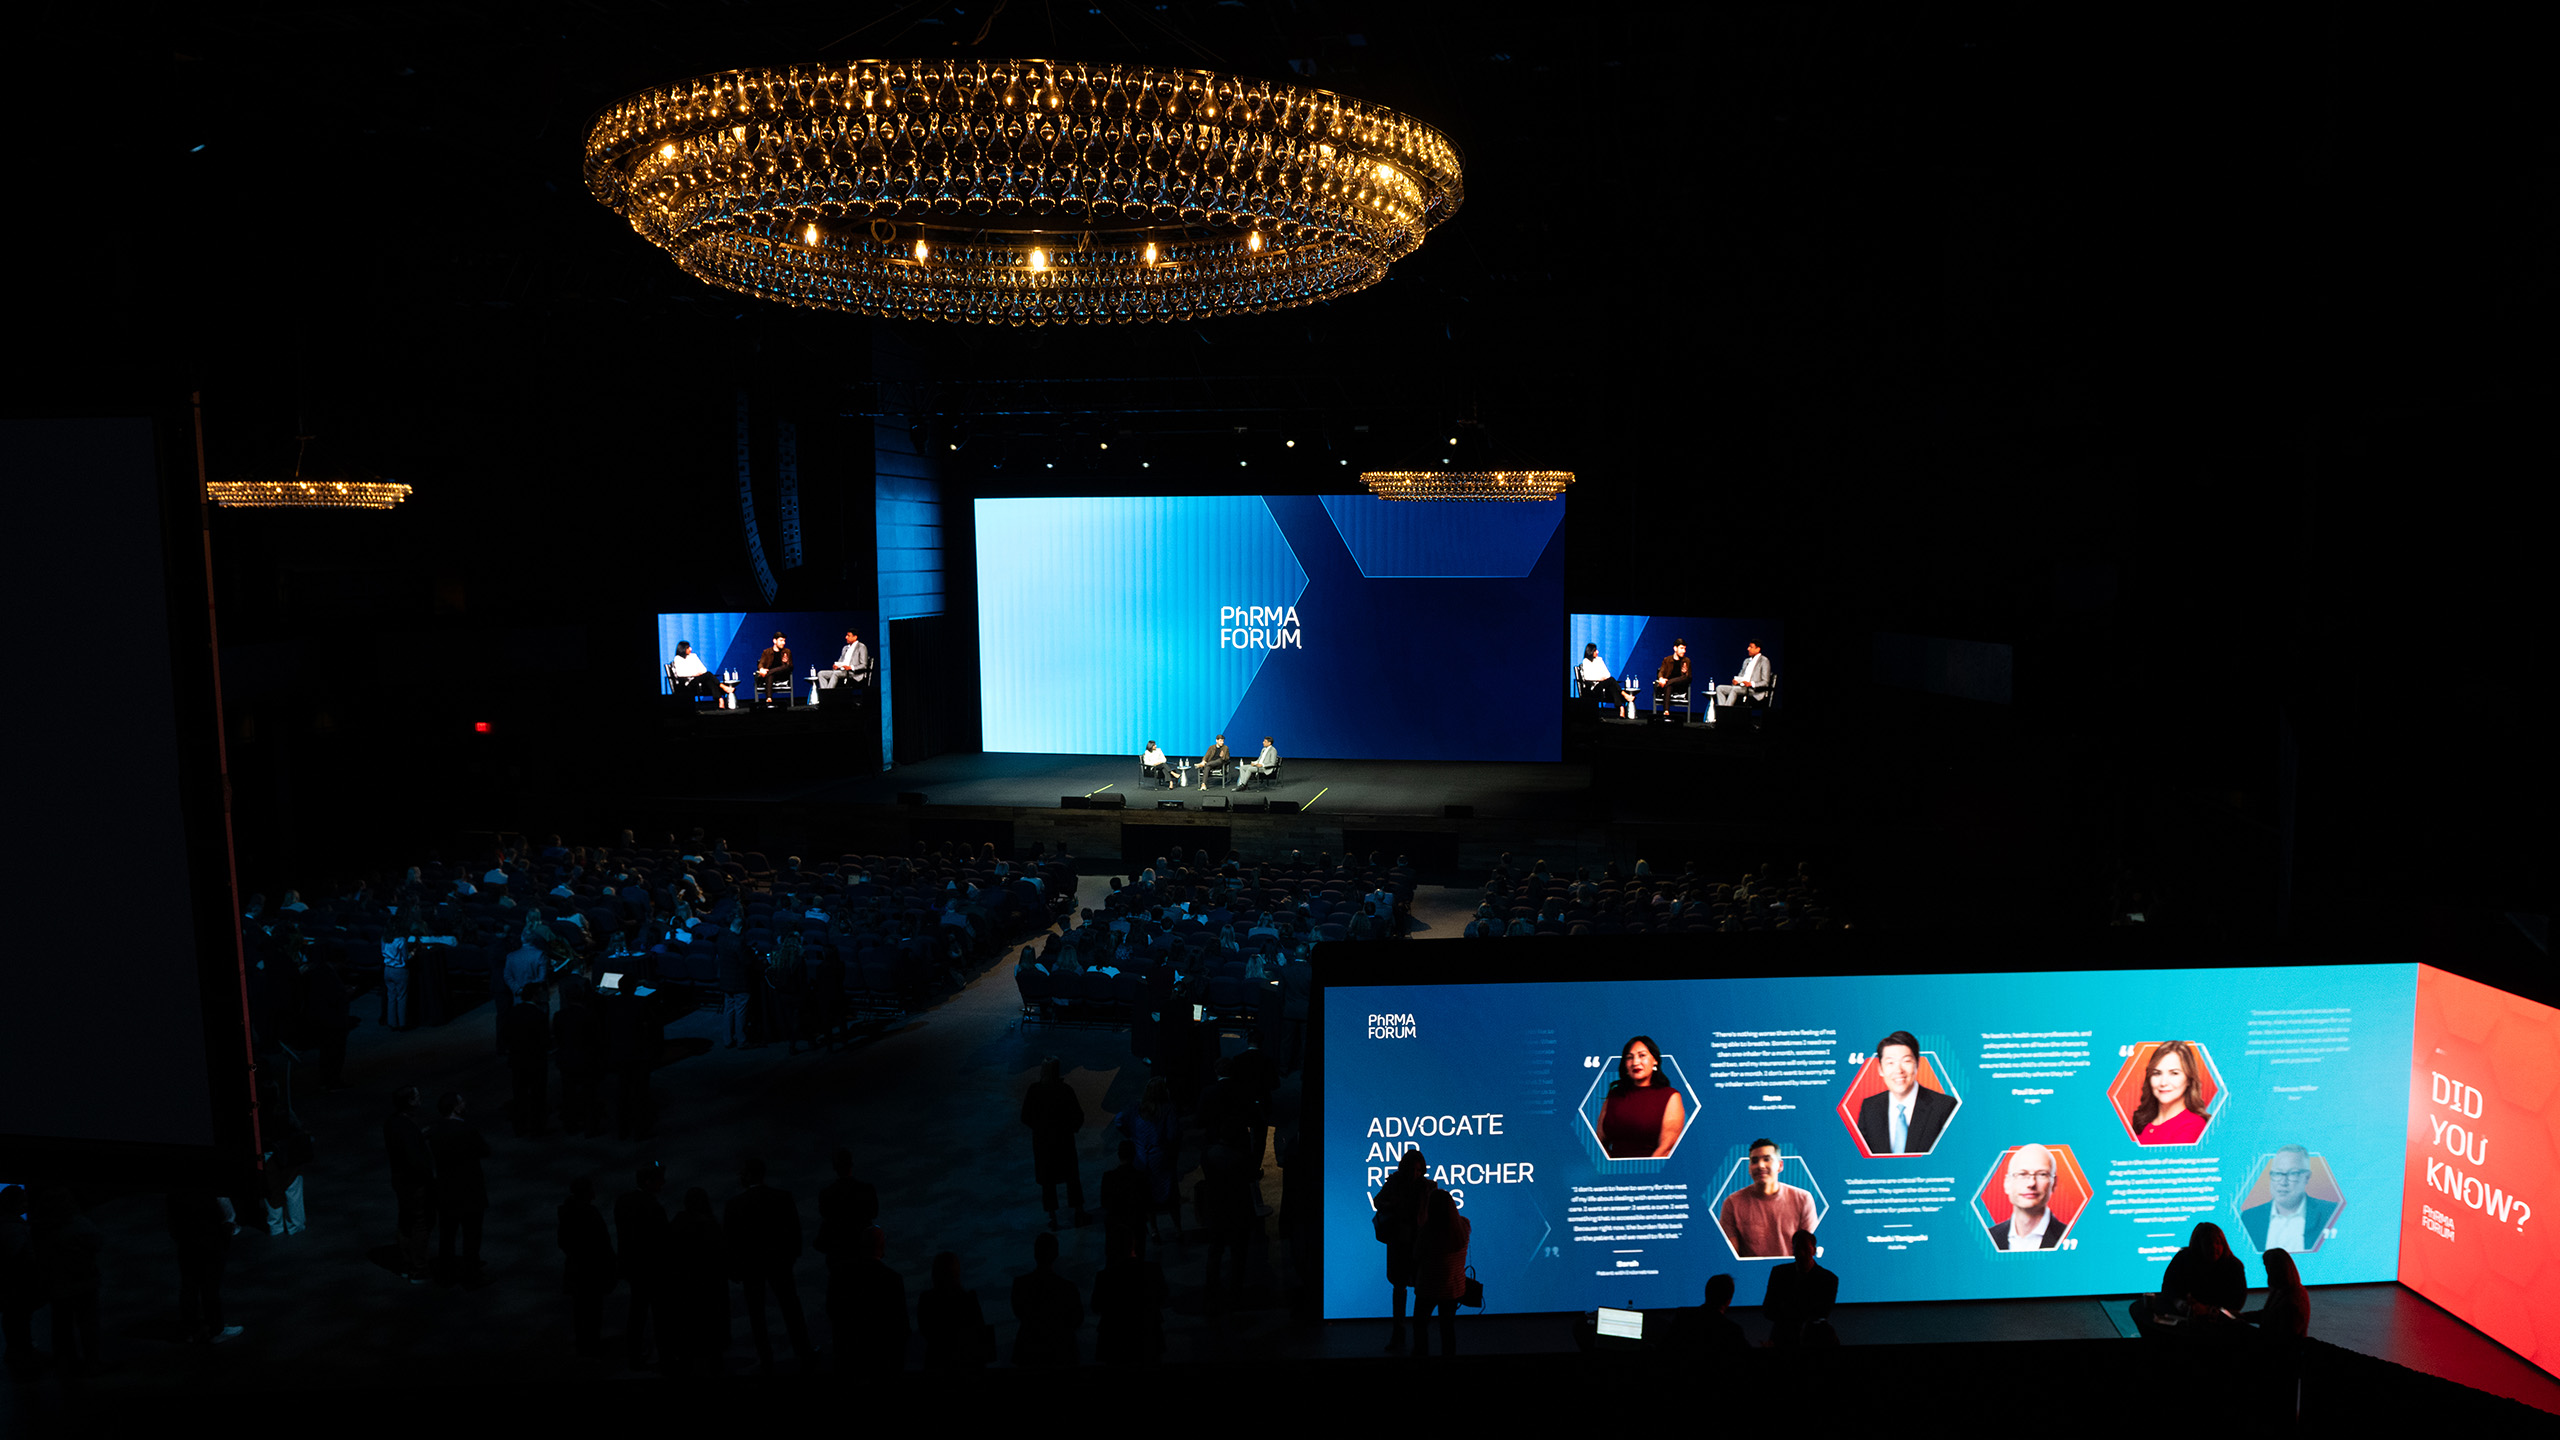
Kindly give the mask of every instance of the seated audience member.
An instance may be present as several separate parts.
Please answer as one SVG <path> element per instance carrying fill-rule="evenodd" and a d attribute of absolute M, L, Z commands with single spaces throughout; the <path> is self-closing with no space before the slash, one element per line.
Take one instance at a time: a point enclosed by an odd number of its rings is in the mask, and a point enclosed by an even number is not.
<path fill-rule="evenodd" d="M 2291 1254 L 2282 1248 L 2272 1248 L 2265 1252 L 2263 1261 L 2267 1275 L 2267 1298 L 2263 1307 L 2243 1317 L 2269 1338 L 2280 1341 L 2298 1340 L 2306 1337 L 2310 1310 L 2310 1299 Z"/>
<path fill-rule="evenodd" d="M 1807 1345 L 1837 1345 L 1839 1341 L 1828 1320 L 1838 1293 L 1838 1276 L 1817 1264 L 1817 1240 L 1812 1230 L 1798 1229 L 1791 1240 L 1794 1263 L 1775 1267 L 1770 1274 L 1762 1309 L 1772 1322 L 1771 1346 L 1783 1348 Z"/>
<path fill-rule="evenodd" d="M 2248 1287 L 2243 1263 L 2233 1254 L 2221 1229 L 2211 1222 L 2195 1225 L 2188 1244 L 2173 1256 L 2163 1276 L 2160 1293 L 2137 1298 L 2127 1307 L 2139 1334 L 2148 1339 L 2175 1335 L 2185 1338 L 2235 1321 L 2245 1305 Z"/>
<path fill-rule="evenodd" d="M 2205 1308 L 2236 1317 L 2245 1306 L 2248 1287 L 2243 1263 L 2233 1254 L 2219 1225 L 2204 1221 L 2193 1228 L 2188 1245 L 2172 1258 L 2163 1277 L 2162 1295 L 2187 1302 L 2190 1312 Z"/>
<path fill-rule="evenodd" d="M 1713 1356 L 1745 1351 L 1751 1348 L 1742 1326 L 1728 1313 L 1737 1287 L 1731 1274 L 1718 1273 L 1705 1283 L 1702 1305 L 1681 1312 L 1675 1334 L 1682 1347 L 1694 1356 Z"/>

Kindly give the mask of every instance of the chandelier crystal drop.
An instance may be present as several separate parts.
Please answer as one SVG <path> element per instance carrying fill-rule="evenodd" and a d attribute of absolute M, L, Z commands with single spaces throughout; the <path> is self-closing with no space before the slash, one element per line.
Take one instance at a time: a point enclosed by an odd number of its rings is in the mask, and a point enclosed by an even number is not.
<path fill-rule="evenodd" d="M 207 499 L 225 508 L 295 508 L 391 510 L 410 495 L 412 486 L 396 482 L 293 478 L 269 480 L 212 481 L 206 484 Z"/>
<path fill-rule="evenodd" d="M 1390 500 L 1469 501 L 1540 501 L 1560 498 L 1573 482 L 1574 472 L 1513 470 L 1497 471 L 1363 471 L 1360 478 L 1377 497 Z"/>
<path fill-rule="evenodd" d="M 1019 325 L 1167 321 L 1293 308 L 1373 285 L 1463 203 L 1461 156 L 1443 134 L 1403 114 L 1328 91 L 1197 71 L 1117 64 L 950 59 L 886 60 L 721 72 L 642 91 L 607 106 L 589 126 L 583 167 L 589 192 L 701 281 L 779 303 L 884 317 Z"/>

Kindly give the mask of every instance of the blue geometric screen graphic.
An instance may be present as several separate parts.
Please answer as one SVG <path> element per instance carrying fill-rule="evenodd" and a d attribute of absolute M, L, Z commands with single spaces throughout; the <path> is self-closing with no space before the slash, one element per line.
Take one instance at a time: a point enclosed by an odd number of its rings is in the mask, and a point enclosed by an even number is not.
<path fill-rule="evenodd" d="M 1564 517 L 1563 502 L 1496 503 L 1389 501 L 1375 496 L 1320 496 L 1324 509 L 1363 575 L 1372 578 L 1417 577 L 1521 577 L 1532 571 Z"/>
<path fill-rule="evenodd" d="M 1308 580 L 1263 498 L 1250 496 L 982 499 L 976 503 L 983 745 L 989 751 L 1085 754 L 1135 752 L 1153 738 L 1174 753 L 1199 753 L 1228 721 L 1272 650 L 1249 644 L 1222 643 L 1221 631 L 1278 628 L 1237 624 L 1224 610 L 1287 610 L 1299 603 Z"/>
<path fill-rule="evenodd" d="M 1547 685 L 1562 607 L 1562 502 L 1517 506 L 1403 504 L 1408 516 L 1370 514 L 1368 497 L 1200 496 L 977 500 L 982 745 L 989 751 L 1133 755 L 1151 738 L 1175 754 L 1198 754 L 1221 732 L 1235 751 L 1252 751 L 1269 735 L 1284 757 L 1554 760 L 1563 718 Z M 1500 512 L 1547 511 L 1534 526 Z"/>

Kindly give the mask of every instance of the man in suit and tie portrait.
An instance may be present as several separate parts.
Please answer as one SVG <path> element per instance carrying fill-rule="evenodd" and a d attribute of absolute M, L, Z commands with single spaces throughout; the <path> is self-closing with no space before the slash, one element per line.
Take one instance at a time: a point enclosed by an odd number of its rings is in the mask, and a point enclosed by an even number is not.
<path fill-rule="evenodd" d="M 2241 1221 L 2252 1248 L 2262 1254 L 2277 1247 L 2296 1255 L 2317 1249 L 2338 1204 L 2307 1193 L 2312 1170 L 2308 1149 L 2295 1143 L 2278 1149 L 2268 1166 L 2269 1199 L 2241 1211 Z"/>
<path fill-rule="evenodd" d="M 1879 1073 L 1887 1088 L 1865 1099 L 1859 1105 L 1857 1129 L 1870 1155 L 1929 1154 L 1959 1103 L 1940 1091 L 1921 1083 L 1918 1040 L 1908 1031 L 1895 1031 L 1878 1043 L 1876 1054 Z"/>

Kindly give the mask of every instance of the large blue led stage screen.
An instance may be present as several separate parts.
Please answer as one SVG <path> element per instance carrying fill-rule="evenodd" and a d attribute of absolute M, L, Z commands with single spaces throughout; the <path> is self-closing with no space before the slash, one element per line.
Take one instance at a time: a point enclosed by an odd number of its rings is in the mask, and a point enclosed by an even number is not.
<path fill-rule="evenodd" d="M 860 633 L 876 658 L 881 641 L 868 615 L 842 611 L 798 612 L 663 612 L 656 617 L 658 684 L 662 694 L 671 689 L 664 672 L 678 641 L 688 643 L 712 673 L 737 672 L 742 687 L 750 683 L 758 660 L 774 633 L 782 633 L 791 647 L 796 682 L 813 668 L 830 669 L 842 650 L 846 631 Z M 808 686 L 802 680 L 797 686 L 804 694 Z"/>
<path fill-rule="evenodd" d="M 1556 760 L 1562 723 L 1549 668 L 1562 612 L 1563 501 L 1505 504 L 1383 501 L 1369 496 L 1197 496 L 1171 497 L 985 499 L 976 502 L 983 744 L 988 751 L 1133 755 L 1151 738 L 1175 753 L 1199 753 L 1220 732 L 1242 753 L 1270 735 L 1283 756 L 1444 760 Z"/>
<path fill-rule="evenodd" d="M 1373 1198 L 1406 1151 L 1418 1145 L 1435 1180 L 1461 1197 L 1476 1272 L 1509 1312 L 1694 1306 L 1709 1275 L 1735 1274 L 1740 1304 L 1757 1303 L 1776 1255 L 1753 1252 L 1788 1206 L 1804 1206 L 1846 1302 L 2142 1293 L 2158 1289 L 2163 1266 L 2201 1220 L 2218 1223 L 2259 1279 L 2258 1249 L 2283 1242 L 2312 1285 L 2395 1279 L 2417 966 L 2391 965 L 2244 969 L 1328 987 L 1322 992 L 1324 1303 L 1329 1318 L 1388 1314 Z M 1612 1095 L 1632 1036 L 1650 1037 L 1679 1107 L 1650 1083 Z M 1779 1195 L 1753 1187 L 1751 1142 L 1776 1141 Z M 2270 1222 L 2272 1186 L 2294 1207 L 2289 1222 Z"/>
<path fill-rule="evenodd" d="M 1773 680 L 1781 678 L 1786 666 L 1783 624 L 1777 619 L 1573 613 L 1567 617 L 1568 634 L 1567 695 L 1578 694 L 1575 676 L 1586 646 L 1596 645 L 1613 678 L 1633 675 L 1649 688 L 1676 640 L 1688 643 L 1693 676 L 1719 683 L 1739 673 L 1746 658 L 1746 644 L 1757 640 L 1770 660 Z"/>

